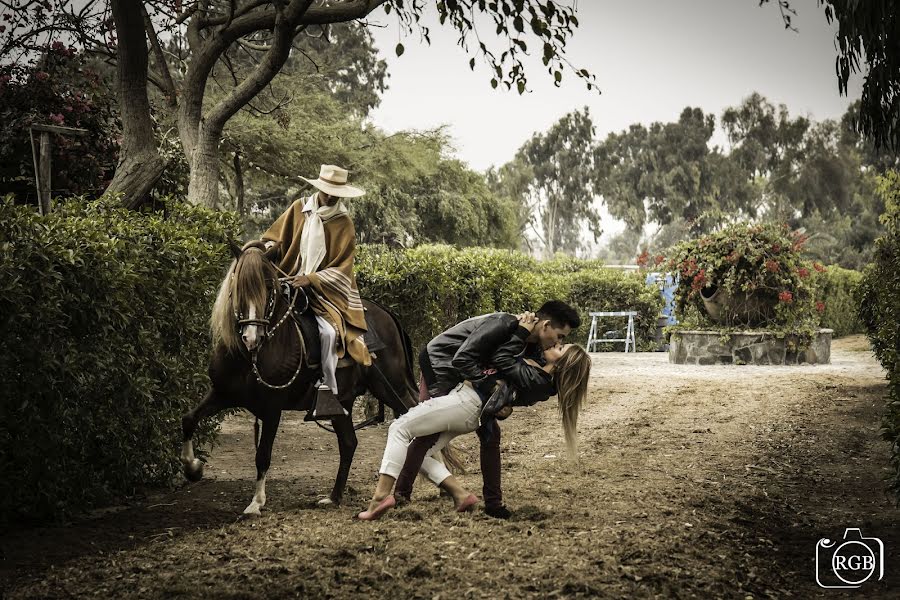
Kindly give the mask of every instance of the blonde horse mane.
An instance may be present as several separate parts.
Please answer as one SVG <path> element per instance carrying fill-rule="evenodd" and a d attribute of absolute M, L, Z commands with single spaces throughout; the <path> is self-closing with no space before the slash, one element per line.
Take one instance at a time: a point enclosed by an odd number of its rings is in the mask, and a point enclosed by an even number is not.
<path fill-rule="evenodd" d="M 248 308 L 251 304 L 256 308 L 258 317 L 262 317 L 261 313 L 265 310 L 267 301 L 267 291 L 266 282 L 267 266 L 262 245 L 257 242 L 252 242 L 245 245 L 240 256 L 232 262 L 219 288 L 210 319 L 210 329 L 213 347 L 222 344 L 231 352 L 240 349 L 241 342 L 234 313 L 243 311 L 243 317 L 247 317 Z"/>

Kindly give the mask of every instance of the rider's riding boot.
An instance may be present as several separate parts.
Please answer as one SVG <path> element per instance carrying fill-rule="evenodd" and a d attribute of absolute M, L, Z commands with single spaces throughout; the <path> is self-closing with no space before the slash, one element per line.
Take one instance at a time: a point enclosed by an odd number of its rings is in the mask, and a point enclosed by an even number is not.
<path fill-rule="evenodd" d="M 329 387 L 325 385 L 319 385 L 316 391 L 316 395 L 315 404 L 311 413 L 308 413 L 304 420 L 328 420 L 348 414 Z"/>

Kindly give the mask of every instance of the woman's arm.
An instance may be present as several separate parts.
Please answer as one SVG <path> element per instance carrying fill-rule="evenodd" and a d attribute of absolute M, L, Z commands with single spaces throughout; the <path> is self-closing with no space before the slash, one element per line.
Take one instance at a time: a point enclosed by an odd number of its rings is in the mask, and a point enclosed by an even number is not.
<path fill-rule="evenodd" d="M 518 391 L 519 395 L 546 392 L 547 398 L 555 392 L 550 375 L 541 368 L 518 359 L 525 347 L 525 340 L 515 335 L 512 339 L 498 347 L 492 358 L 491 363 L 498 371 L 498 377 L 505 380 Z"/>

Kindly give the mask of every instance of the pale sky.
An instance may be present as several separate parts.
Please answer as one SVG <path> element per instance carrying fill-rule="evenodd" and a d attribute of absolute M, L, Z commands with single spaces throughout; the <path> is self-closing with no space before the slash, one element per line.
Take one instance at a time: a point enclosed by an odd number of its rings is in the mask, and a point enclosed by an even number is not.
<path fill-rule="evenodd" d="M 433 13 L 423 20 L 431 27 L 432 46 L 421 43 L 417 35 L 401 38 L 395 18 L 378 11 L 369 21 L 386 27 L 372 27 L 377 43 L 389 65 L 389 88 L 372 116 L 375 124 L 391 132 L 403 129 L 428 129 L 447 124 L 459 157 L 478 170 L 505 163 L 535 131 L 543 131 L 568 112 L 588 105 L 600 138 L 636 122 L 674 121 L 685 106 L 699 107 L 719 117 L 724 107 L 738 105 L 744 97 L 757 90 L 775 104 L 784 103 L 792 115 L 805 115 L 818 120 L 839 117 L 851 101 L 859 97 L 859 79 L 852 83 L 849 97 L 839 96 L 835 71 L 834 26 L 829 26 L 816 0 L 795 0 L 797 33 L 784 29 L 776 2 L 760 7 L 757 0 L 633 0 L 629 1 L 580 0 L 577 13 L 580 25 L 569 45 L 568 57 L 576 67 L 592 70 L 603 93 L 588 92 L 584 83 L 569 72 L 557 89 L 539 59 L 539 52 L 527 62 L 530 92 L 521 97 L 514 91 L 492 90 L 487 66 L 480 64 L 470 72 L 467 55 L 455 43 L 456 39 L 449 27 L 441 27 Z M 395 57 L 394 47 L 401 40 L 407 50 L 402 57 Z M 725 144 L 725 138 L 719 131 L 713 143 Z"/>

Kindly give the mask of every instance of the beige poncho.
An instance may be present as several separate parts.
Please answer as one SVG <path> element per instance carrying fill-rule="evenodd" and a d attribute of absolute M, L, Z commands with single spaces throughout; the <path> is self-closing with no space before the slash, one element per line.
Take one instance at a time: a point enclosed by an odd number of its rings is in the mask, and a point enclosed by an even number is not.
<path fill-rule="evenodd" d="M 332 323 L 338 332 L 338 358 L 348 354 L 359 364 L 367 366 L 371 364 L 371 359 L 362 337 L 366 330 L 365 317 L 353 270 L 355 250 L 355 228 L 348 214 L 338 210 L 334 216 L 323 218 L 325 245 L 325 256 L 314 272 L 308 274 L 314 294 L 310 294 L 311 306 L 315 313 Z M 298 274 L 301 261 L 302 234 L 306 218 L 303 209 L 305 200 L 297 200 L 283 213 L 263 235 L 261 239 L 281 243 L 282 257 L 278 266 L 289 275 Z"/>

